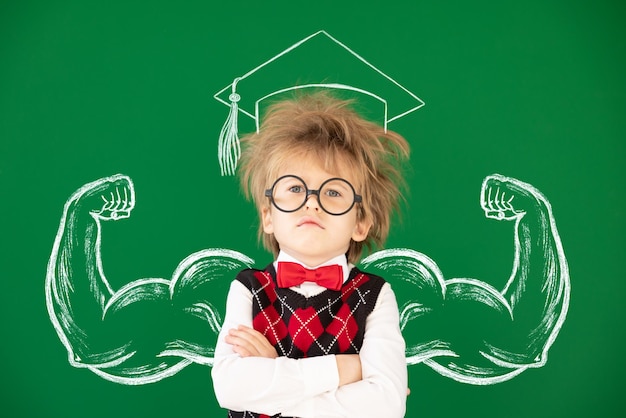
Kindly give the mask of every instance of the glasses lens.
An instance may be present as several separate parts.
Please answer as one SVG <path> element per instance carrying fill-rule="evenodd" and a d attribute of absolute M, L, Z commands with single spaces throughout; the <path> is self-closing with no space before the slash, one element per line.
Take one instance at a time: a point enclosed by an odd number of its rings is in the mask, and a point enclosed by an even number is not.
<path fill-rule="evenodd" d="M 331 179 L 324 183 L 319 192 L 319 196 L 320 204 L 325 211 L 331 214 L 342 214 L 348 211 L 354 203 L 355 199 L 355 193 L 353 188 L 350 183 L 342 179 Z"/>
<path fill-rule="evenodd" d="M 306 186 L 302 180 L 294 176 L 286 176 L 277 181 L 273 186 L 272 197 L 275 206 L 280 210 L 288 212 L 297 210 L 303 204 L 306 199 Z"/>

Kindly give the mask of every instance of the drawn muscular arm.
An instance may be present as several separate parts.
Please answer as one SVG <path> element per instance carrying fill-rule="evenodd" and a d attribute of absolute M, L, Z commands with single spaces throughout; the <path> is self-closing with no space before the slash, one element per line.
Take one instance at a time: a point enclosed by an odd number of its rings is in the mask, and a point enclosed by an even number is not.
<path fill-rule="evenodd" d="M 100 252 L 102 222 L 128 218 L 134 206 L 134 191 L 129 178 L 117 175 L 82 186 L 66 203 L 49 262 L 46 280 L 46 301 L 51 321 L 68 352 L 70 363 L 77 367 L 86 367 L 108 379 L 127 384 L 150 383 L 171 375 L 192 362 L 212 364 L 215 341 L 221 322 L 217 307 L 224 299 L 227 285 L 236 272 L 251 265 L 253 261 L 239 253 L 225 250 L 206 250 L 193 254 L 181 262 L 171 279 L 140 279 L 114 291 L 104 276 Z M 549 202 L 535 187 L 513 179 L 495 175 L 484 180 L 481 203 L 487 217 L 513 222 L 515 247 L 513 270 L 505 288 L 500 291 L 476 279 L 444 279 L 437 265 L 427 257 L 412 250 L 391 250 L 375 253 L 362 263 L 367 270 L 379 270 L 393 284 L 401 306 L 400 323 L 407 342 L 407 363 L 412 364 L 423 362 L 442 374 L 466 383 L 489 384 L 509 379 L 529 367 L 539 367 L 545 363 L 547 352 L 557 335 L 566 316 L 569 299 L 569 277 L 567 265 Z"/>
<path fill-rule="evenodd" d="M 127 384 L 140 384 L 153 382 L 173 374 L 192 362 L 211 364 L 217 335 L 221 321 L 215 303 L 220 303 L 225 298 L 220 292 L 220 282 L 229 283 L 235 272 L 251 264 L 252 260 L 238 253 L 221 250 L 207 250 L 193 254 L 181 262 L 170 280 L 156 278 L 136 280 L 114 292 L 104 274 L 100 250 L 102 235 L 102 223 L 129 217 L 135 202 L 133 185 L 127 176 L 117 175 L 87 184 L 74 193 L 66 203 L 49 262 L 45 288 L 48 312 L 59 337 L 67 349 L 70 363 L 77 367 L 86 367 L 107 379 Z"/>
<path fill-rule="evenodd" d="M 570 287 L 568 266 L 556 225 L 551 206 L 547 199 L 534 187 L 516 180 L 499 176 L 493 176 L 485 181 L 481 197 L 482 205 L 487 217 L 514 222 L 514 241 L 515 245 L 512 274 L 501 293 L 512 314 L 512 323 L 507 336 L 503 333 L 494 336 L 486 341 L 485 355 L 490 357 L 495 363 L 506 365 L 527 365 L 531 367 L 537 367 L 545 364 L 547 352 L 558 333 L 567 313 Z"/>
<path fill-rule="evenodd" d="M 464 278 L 445 280 L 437 265 L 427 257 L 412 250 L 393 250 L 367 258 L 365 268 L 380 268 L 396 288 L 399 295 L 406 295 L 401 307 L 401 326 L 407 342 L 407 360 L 409 364 L 423 362 L 441 374 L 463 382 L 475 384 L 490 384 L 509 379 L 530 367 L 538 367 L 545 364 L 547 352 L 559 331 L 566 315 L 569 299 L 569 275 L 566 261 L 550 205 L 546 198 L 531 185 L 498 174 L 485 179 L 481 192 L 481 204 L 487 217 L 513 223 L 515 248 L 513 258 L 513 271 L 504 289 L 498 290 L 489 284 L 476 279 Z"/>
<path fill-rule="evenodd" d="M 61 340 L 68 350 L 70 364 L 79 367 L 94 365 L 101 366 L 117 362 L 132 355 L 129 341 L 106 342 L 104 336 L 103 318 L 106 307 L 114 293 L 104 276 L 100 255 L 101 221 L 127 218 L 134 206 L 134 193 L 129 179 L 123 176 L 114 176 L 85 185 L 74 193 L 66 203 L 49 262 L 46 280 L 46 299 L 49 315 Z"/>

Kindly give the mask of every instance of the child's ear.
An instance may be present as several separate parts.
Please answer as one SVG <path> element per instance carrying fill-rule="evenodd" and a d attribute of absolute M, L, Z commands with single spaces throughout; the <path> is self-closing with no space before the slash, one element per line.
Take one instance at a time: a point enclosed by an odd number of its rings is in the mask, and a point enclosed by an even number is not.
<path fill-rule="evenodd" d="M 271 212 L 270 208 L 266 206 L 261 209 L 261 218 L 263 229 L 263 231 L 267 234 L 272 234 L 273 232 L 273 225 L 271 216 Z"/>
<path fill-rule="evenodd" d="M 367 237 L 370 230 L 372 226 L 372 222 L 364 219 L 362 220 L 357 220 L 352 236 L 352 238 L 355 242 L 359 242 L 364 241 Z"/>

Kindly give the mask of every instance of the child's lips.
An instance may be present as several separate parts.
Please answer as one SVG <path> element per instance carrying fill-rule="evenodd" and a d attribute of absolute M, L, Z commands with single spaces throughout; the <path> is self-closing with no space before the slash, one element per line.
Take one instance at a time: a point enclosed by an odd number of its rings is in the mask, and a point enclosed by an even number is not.
<path fill-rule="evenodd" d="M 320 228 L 325 229 L 324 228 L 320 222 L 316 219 L 311 217 L 305 217 L 301 219 L 300 219 L 297 225 L 299 227 L 309 225 L 316 226 Z"/>

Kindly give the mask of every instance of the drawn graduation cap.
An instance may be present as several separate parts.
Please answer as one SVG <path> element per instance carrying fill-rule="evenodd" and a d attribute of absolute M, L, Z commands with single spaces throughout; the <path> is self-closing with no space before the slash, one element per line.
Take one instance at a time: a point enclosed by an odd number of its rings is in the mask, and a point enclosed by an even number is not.
<path fill-rule="evenodd" d="M 414 94 L 325 31 L 321 30 L 305 38 L 242 75 L 234 79 L 232 83 L 216 93 L 213 97 L 230 108 L 228 117 L 219 135 L 218 156 L 222 175 L 234 175 L 241 152 L 238 131 L 238 117 L 240 113 L 255 121 L 257 134 L 260 127 L 261 112 L 265 106 L 285 93 L 301 89 L 333 89 L 353 97 L 359 97 L 358 103 L 366 102 L 365 113 L 372 113 L 372 117 L 363 116 L 381 124 L 386 132 L 388 124 L 422 107 L 425 103 Z"/>

